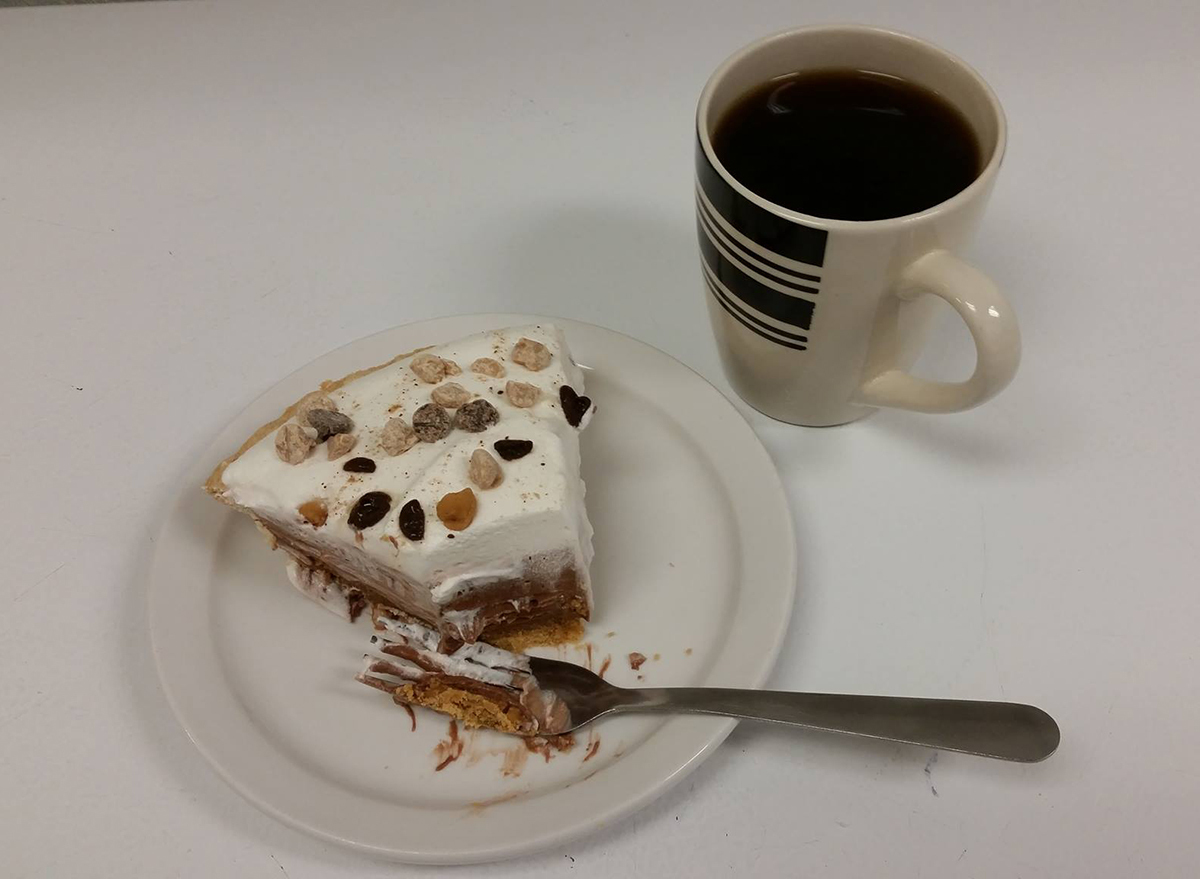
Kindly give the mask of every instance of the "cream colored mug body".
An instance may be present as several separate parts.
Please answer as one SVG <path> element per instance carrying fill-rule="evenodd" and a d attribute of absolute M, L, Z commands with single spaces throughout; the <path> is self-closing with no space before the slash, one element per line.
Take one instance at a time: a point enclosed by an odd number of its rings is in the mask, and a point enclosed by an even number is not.
<path fill-rule="evenodd" d="M 762 39 L 735 53 L 714 72 L 700 97 L 697 114 L 696 203 L 702 274 L 711 320 L 725 370 L 735 391 L 753 407 L 778 420 L 815 427 L 855 421 L 881 406 L 935 413 L 963 411 L 993 397 L 1011 381 L 1020 360 L 1020 335 L 1011 307 L 994 283 L 959 256 L 972 238 L 999 172 L 1006 144 L 1006 122 L 1000 103 L 983 79 L 960 59 L 920 39 L 887 30 L 858 26 L 819 26 L 789 31 Z M 937 92 L 961 112 L 975 134 L 982 152 L 982 170 L 973 182 L 951 198 L 917 214 L 872 221 L 833 220 L 801 214 L 771 202 L 743 186 L 722 165 L 711 144 L 714 127 L 739 97 L 773 78 L 796 72 L 834 68 L 862 69 L 898 76 Z M 910 374 L 935 318 L 937 297 L 949 303 L 966 323 L 978 351 L 974 374 L 964 382 L 931 381 Z"/>

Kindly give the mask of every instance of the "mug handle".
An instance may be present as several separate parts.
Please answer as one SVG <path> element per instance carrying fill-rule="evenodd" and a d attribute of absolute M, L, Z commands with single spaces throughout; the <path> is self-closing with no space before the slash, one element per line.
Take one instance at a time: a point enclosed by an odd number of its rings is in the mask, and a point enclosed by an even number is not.
<path fill-rule="evenodd" d="M 866 377 L 853 402 L 878 407 L 890 407 L 929 413 L 958 412 L 977 406 L 999 393 L 1010 383 L 1018 367 L 1021 349 L 1020 334 L 1012 308 L 993 282 L 977 269 L 944 250 L 934 250 L 915 260 L 904 270 L 895 288 L 881 303 L 864 372 Z M 976 345 L 977 361 L 973 375 L 963 382 L 943 382 L 919 378 L 897 367 L 899 346 L 898 316 L 903 303 L 924 293 L 940 296 L 954 308 L 966 324 Z"/>

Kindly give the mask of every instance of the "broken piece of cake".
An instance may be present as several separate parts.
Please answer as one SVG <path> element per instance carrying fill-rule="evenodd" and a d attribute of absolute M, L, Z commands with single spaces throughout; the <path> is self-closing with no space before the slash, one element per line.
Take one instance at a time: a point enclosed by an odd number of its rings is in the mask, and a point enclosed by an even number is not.
<path fill-rule="evenodd" d="M 390 694 L 397 704 L 420 705 L 451 716 L 470 728 L 490 728 L 523 735 L 555 735 L 570 728 L 570 714 L 565 704 L 551 692 L 539 689 L 527 657 L 480 642 L 461 645 L 449 654 L 439 652 L 439 638 L 432 630 L 392 608 L 376 607 L 372 616 L 376 632 L 371 638 L 371 648 L 376 652 L 363 656 L 363 668 L 355 680 Z"/>
<path fill-rule="evenodd" d="M 496 330 L 397 357 L 387 363 L 326 382 L 258 430 L 239 451 L 216 467 L 205 487 L 214 497 L 248 514 L 289 557 L 288 576 L 299 590 L 351 621 L 371 604 L 393 608 L 438 632 L 438 647 L 445 655 L 481 640 L 515 647 L 577 638 L 593 607 L 588 568 L 592 555 L 592 530 L 585 510 L 578 435 L 594 411 L 560 328 L 545 324 Z"/>

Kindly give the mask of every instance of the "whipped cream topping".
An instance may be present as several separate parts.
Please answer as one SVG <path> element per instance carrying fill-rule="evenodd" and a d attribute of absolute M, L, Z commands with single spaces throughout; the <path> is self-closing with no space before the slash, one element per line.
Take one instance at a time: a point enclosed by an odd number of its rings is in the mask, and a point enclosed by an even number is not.
<path fill-rule="evenodd" d="M 452 361 L 461 371 L 431 385 L 411 370 L 411 356 L 361 376 L 326 394 L 353 423 L 354 448 L 346 455 L 328 461 L 327 443 L 320 443 L 298 464 L 289 464 L 278 457 L 273 431 L 228 465 L 223 474 L 226 498 L 274 522 L 285 523 L 318 546 L 357 545 L 357 549 L 428 590 L 430 604 L 439 608 L 481 585 L 526 573 L 531 565 L 574 565 L 584 579 L 592 554 L 592 531 L 584 505 L 584 485 L 579 476 L 579 432 L 593 412 L 589 409 L 579 427 L 571 427 L 562 411 L 558 389 L 565 384 L 584 394 L 583 372 L 573 363 L 560 328 L 548 324 L 492 330 L 420 352 Z M 414 411 L 431 400 L 431 392 L 449 382 L 460 384 L 473 398 L 490 401 L 500 416 L 497 423 L 478 433 L 457 429 L 436 442 L 420 442 L 395 457 L 384 449 L 380 438 L 389 419 L 401 418 L 411 426 Z M 470 487 L 478 503 L 473 521 L 462 531 L 445 528 L 434 511 L 443 495 Z M 359 531 L 350 526 L 347 516 L 366 492 L 384 492 L 390 499 L 390 510 L 378 522 Z M 482 448 L 498 459 L 503 478 L 494 488 L 480 489 L 469 482 L 468 463 L 472 452 Z M 522 337 L 543 343 L 551 353 L 550 363 L 536 372 L 512 360 L 512 351 Z M 405 503 L 418 500 L 426 516 L 423 539 L 413 541 L 401 533 L 398 514 Z M 524 409 L 505 401 L 505 384 L 511 380 L 533 385 L 542 391 L 535 405 Z M 505 438 L 532 441 L 532 451 L 515 461 L 500 460 L 492 444 Z M 324 523 L 315 527 L 298 512 L 302 504 L 320 500 L 328 511 Z M 478 358 L 489 358 L 503 365 L 503 377 L 475 374 L 470 365 Z M 347 472 L 342 465 L 355 456 L 373 460 L 375 472 Z"/>

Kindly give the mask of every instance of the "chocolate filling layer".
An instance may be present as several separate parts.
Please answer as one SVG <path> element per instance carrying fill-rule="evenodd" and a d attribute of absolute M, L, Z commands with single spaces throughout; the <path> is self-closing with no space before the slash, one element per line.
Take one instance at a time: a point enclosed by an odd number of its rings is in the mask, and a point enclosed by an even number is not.
<path fill-rule="evenodd" d="M 284 529 L 269 521 L 261 521 L 263 525 L 287 551 L 305 565 L 327 572 L 338 579 L 344 587 L 358 589 L 371 603 L 393 606 L 442 633 L 442 652 L 451 651 L 459 644 L 496 637 L 515 636 L 526 630 L 564 626 L 590 617 L 587 598 L 579 583 L 579 574 L 573 565 L 560 569 L 554 577 L 523 576 L 496 581 L 459 597 L 441 609 L 442 613 L 406 600 L 400 589 L 411 594 L 426 587 L 406 581 L 398 582 L 396 591 L 368 582 L 334 558 L 320 552 L 318 547 L 298 540 L 294 532 Z"/>

